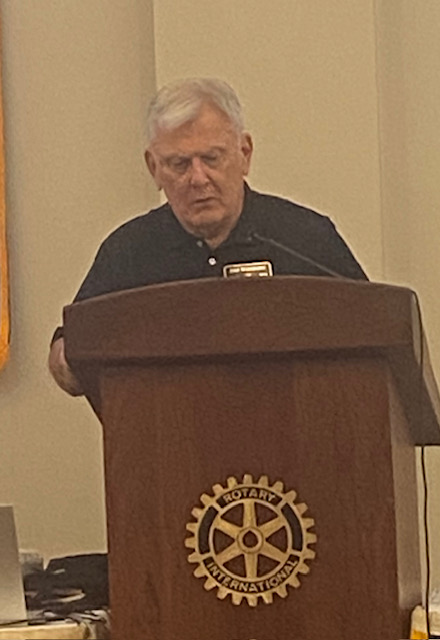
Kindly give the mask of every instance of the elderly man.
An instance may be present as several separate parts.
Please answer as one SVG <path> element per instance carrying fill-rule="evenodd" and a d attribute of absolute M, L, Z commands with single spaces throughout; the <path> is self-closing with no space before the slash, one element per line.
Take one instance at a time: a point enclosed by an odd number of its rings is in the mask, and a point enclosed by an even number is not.
<path fill-rule="evenodd" d="M 147 120 L 149 140 L 145 158 L 149 170 L 158 188 L 164 190 L 168 202 L 147 214 L 134 218 L 117 229 L 102 244 L 94 262 L 77 295 L 75 301 L 115 291 L 168 281 L 221 276 L 224 265 L 243 262 L 270 261 L 275 274 L 327 275 L 326 269 L 349 278 L 365 279 L 365 274 L 328 218 L 286 200 L 252 191 L 244 180 L 249 171 L 253 147 L 251 135 L 245 131 L 241 107 L 236 95 L 229 85 L 216 79 L 188 79 L 168 85 L 161 89 L 151 103 Z M 72 395 L 80 395 L 82 390 L 65 360 L 61 327 L 55 334 L 49 358 L 50 369 L 59 386 Z M 288 248 L 298 252 L 296 256 L 288 252 Z"/>

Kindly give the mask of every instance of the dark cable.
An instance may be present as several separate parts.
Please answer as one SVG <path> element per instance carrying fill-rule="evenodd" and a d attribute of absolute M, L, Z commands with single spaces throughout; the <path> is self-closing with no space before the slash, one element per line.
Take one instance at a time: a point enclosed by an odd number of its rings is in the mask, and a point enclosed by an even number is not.
<path fill-rule="evenodd" d="M 428 639 L 431 638 L 430 625 L 429 600 L 430 593 L 431 573 L 430 548 L 429 527 L 429 515 L 428 488 L 426 462 L 426 447 L 424 444 L 421 448 L 421 463 L 423 483 L 424 505 L 424 509 L 423 509 L 425 549 L 426 555 L 426 574 L 425 597 L 425 601 L 426 623 Z"/>
<path fill-rule="evenodd" d="M 424 531 L 425 553 L 426 571 L 425 594 L 425 608 L 426 624 L 428 640 L 431 639 L 429 602 L 431 581 L 431 568 L 430 547 L 429 524 L 429 489 L 427 476 L 426 455 L 426 445 L 421 446 L 421 465 L 423 488 L 423 515 Z M 415 302 L 418 321 L 419 339 L 420 346 L 419 383 L 418 397 L 419 405 L 419 416 L 422 416 L 422 404 L 424 380 L 423 376 L 425 356 L 421 307 L 416 291 L 411 291 Z"/>

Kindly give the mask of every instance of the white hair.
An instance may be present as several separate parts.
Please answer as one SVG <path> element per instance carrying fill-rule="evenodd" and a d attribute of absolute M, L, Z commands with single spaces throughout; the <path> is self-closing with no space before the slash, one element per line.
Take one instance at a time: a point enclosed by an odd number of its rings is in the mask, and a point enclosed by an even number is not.
<path fill-rule="evenodd" d="M 197 115 L 203 103 L 212 103 L 227 116 L 238 133 L 242 133 L 244 129 L 244 119 L 241 105 L 235 91 L 224 81 L 213 78 L 188 78 L 169 83 L 160 89 L 150 103 L 147 116 L 147 145 L 153 140 L 159 128 L 171 130 L 194 119 Z"/>

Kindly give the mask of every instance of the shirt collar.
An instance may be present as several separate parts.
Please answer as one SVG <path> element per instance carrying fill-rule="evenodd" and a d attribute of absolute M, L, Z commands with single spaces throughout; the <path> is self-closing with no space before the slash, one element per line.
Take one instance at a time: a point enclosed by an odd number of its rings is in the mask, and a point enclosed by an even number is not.
<path fill-rule="evenodd" d="M 253 222 L 252 207 L 252 200 L 253 192 L 245 181 L 244 185 L 245 189 L 243 207 L 242 212 L 238 220 L 236 225 L 232 230 L 228 237 L 220 246 L 232 244 L 248 244 L 254 226 Z"/>

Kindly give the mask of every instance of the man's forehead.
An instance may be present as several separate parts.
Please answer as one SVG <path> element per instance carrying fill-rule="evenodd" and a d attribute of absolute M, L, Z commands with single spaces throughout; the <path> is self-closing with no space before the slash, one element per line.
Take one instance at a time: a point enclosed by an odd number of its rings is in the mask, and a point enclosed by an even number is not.
<path fill-rule="evenodd" d="M 183 152 L 194 147 L 195 152 L 197 147 L 201 150 L 217 147 L 220 148 L 225 148 L 238 138 L 238 134 L 231 121 L 223 112 L 209 105 L 204 105 L 196 117 L 172 129 L 164 128 L 159 127 L 151 144 L 152 148 L 166 153 L 179 152 Z"/>

